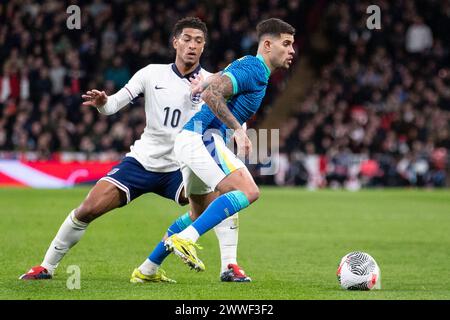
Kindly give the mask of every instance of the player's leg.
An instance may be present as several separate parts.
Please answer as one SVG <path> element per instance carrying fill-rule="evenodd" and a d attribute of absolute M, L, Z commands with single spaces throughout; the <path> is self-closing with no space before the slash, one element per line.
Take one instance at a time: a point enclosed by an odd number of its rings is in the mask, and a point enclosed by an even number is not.
<path fill-rule="evenodd" d="M 19 277 L 24 280 L 45 279 L 50 279 L 61 260 L 67 253 L 81 238 L 90 222 L 108 212 L 116 208 L 126 204 L 146 191 L 145 186 L 141 186 L 140 180 L 147 182 L 153 180 L 146 175 L 146 171 L 134 158 L 126 157 L 93 187 L 78 208 L 72 210 L 59 229 L 55 237 L 51 243 L 46 253 L 42 264 L 31 268 L 29 272 Z"/>
<path fill-rule="evenodd" d="M 239 227 L 238 213 L 227 218 L 213 228 L 219 241 L 221 259 L 220 280 L 224 282 L 250 282 L 251 278 L 245 274 L 245 272 L 239 265 L 237 261 L 237 253 L 238 243 Z"/>
<path fill-rule="evenodd" d="M 194 132 L 184 131 L 178 135 L 175 144 L 175 153 L 181 163 L 185 185 L 188 195 L 197 193 L 190 190 L 189 185 L 198 180 L 207 188 L 216 188 L 222 194 L 212 202 L 201 216 L 182 232 L 169 238 L 166 243 L 169 249 L 173 249 L 178 246 L 181 250 L 174 250 L 187 264 L 199 271 L 204 270 L 204 265 L 196 255 L 195 248 L 195 243 L 200 235 L 214 227 L 229 216 L 231 216 L 247 206 L 259 197 L 259 191 L 251 176 L 245 166 L 225 145 L 222 138 L 213 134 L 207 141 L 204 136 Z M 183 255 L 182 250 L 188 253 Z M 185 176 L 185 172 L 190 173 Z"/>
<path fill-rule="evenodd" d="M 223 189 L 227 190 L 232 183 L 239 179 L 232 191 L 225 192 L 211 203 L 208 207 L 193 223 L 180 233 L 172 235 L 164 242 L 167 249 L 174 252 L 178 256 L 189 266 L 197 271 L 204 271 L 205 267 L 204 263 L 197 256 L 196 248 L 201 248 L 196 242 L 200 236 L 217 225 L 224 220 L 245 208 L 257 199 L 259 195 L 257 189 L 252 189 L 251 181 L 245 179 L 245 172 L 242 168 L 228 175 L 224 180 L 227 183 Z"/>
<path fill-rule="evenodd" d="M 198 219 L 197 219 L 187 228 L 178 235 L 181 237 L 196 242 L 199 237 L 228 217 L 232 216 L 239 211 L 244 209 L 259 198 L 259 190 L 247 169 L 244 167 L 236 170 L 230 173 L 217 184 L 216 189 L 222 194 L 215 199 L 201 215 Z"/>
<path fill-rule="evenodd" d="M 250 277 L 246 276 L 244 271 L 238 266 L 237 261 L 238 227 L 238 220 L 236 215 L 223 221 L 214 228 L 219 242 L 221 257 L 221 265 L 220 280 L 226 282 L 247 282 L 252 281 Z M 196 217 L 192 215 L 191 211 L 188 212 L 177 218 L 173 224 L 168 229 L 162 240 L 156 246 L 147 259 L 132 274 L 130 281 L 135 283 L 150 282 L 155 282 L 160 278 L 167 278 L 164 272 L 160 275 L 158 274 L 161 265 L 170 252 L 165 249 L 164 242 L 171 235 L 182 231 L 194 221 Z M 194 199 L 193 204 L 194 212 L 203 212 L 206 208 L 219 194 L 217 192 L 209 194 L 207 197 L 200 197 L 192 195 Z M 189 201 L 184 195 L 184 191 L 182 191 L 177 202 L 182 205 Z"/>
<path fill-rule="evenodd" d="M 135 268 L 129 281 L 133 283 L 156 282 L 175 282 L 175 281 L 165 276 L 165 272 L 160 267 L 165 258 L 169 255 L 164 245 L 164 240 L 167 236 L 184 229 L 188 225 L 193 222 L 190 216 L 190 212 L 187 212 L 176 219 L 172 225 L 168 229 L 163 238 L 163 240 L 159 241 L 150 254 L 139 267 Z M 189 203 L 188 201 L 184 196 L 181 171 L 179 170 L 172 172 L 158 174 L 158 187 L 155 192 L 155 193 L 164 197 L 170 199 L 183 206 Z"/>
<path fill-rule="evenodd" d="M 221 263 L 220 280 L 224 282 L 250 282 L 251 278 L 246 275 L 244 270 L 238 265 L 237 260 L 238 230 L 238 217 L 236 213 L 235 215 L 227 218 L 214 227 L 215 232 L 219 242 L 221 258 Z M 217 191 L 206 195 L 189 194 L 189 198 L 193 214 L 196 218 L 194 221 L 201 215 L 215 199 L 221 195 Z M 196 183 L 200 186 L 200 180 Z M 194 180 L 198 180 L 195 177 Z"/>
<path fill-rule="evenodd" d="M 238 214 L 236 213 L 235 215 L 224 220 L 213 228 L 218 239 L 220 251 L 221 260 L 220 277 L 221 281 L 228 282 L 250 282 L 251 278 L 246 275 L 244 270 L 238 265 L 237 256 L 239 225 Z M 196 212 L 203 212 L 211 202 L 217 198 L 220 194 L 217 192 L 213 192 L 209 197 L 205 198 L 201 197 L 195 199 L 196 195 L 191 195 L 195 206 L 200 206 L 200 209 L 193 210 Z M 162 244 L 168 236 L 170 236 L 174 233 L 179 233 L 192 223 L 193 219 L 191 216 L 189 224 L 185 224 L 183 228 L 178 228 L 181 231 L 166 233 L 163 239 Z M 181 193 L 178 201 L 180 204 L 189 202 L 189 199 L 185 195 L 184 188 Z M 166 251 L 164 254 L 167 256 L 170 252 Z"/>
<path fill-rule="evenodd" d="M 218 190 L 220 194 L 208 207 L 192 224 L 179 234 L 180 237 L 196 242 L 199 236 L 211 229 L 225 219 L 243 209 L 259 198 L 259 190 L 250 173 L 241 160 L 236 157 L 226 146 L 222 137 L 215 134 L 207 134 L 201 135 L 197 133 L 188 131 L 182 131 L 177 137 L 175 144 L 175 152 L 177 157 L 184 167 L 188 167 L 193 174 L 183 176 L 188 192 L 189 183 L 202 183 L 207 188 Z M 197 194 L 197 192 L 191 191 L 190 194 Z"/>
<path fill-rule="evenodd" d="M 250 282 L 251 278 L 246 275 L 244 270 L 238 265 L 237 260 L 238 234 L 238 229 L 239 225 L 238 220 L 238 214 L 236 213 L 235 215 L 227 218 L 214 227 L 214 230 L 219 242 L 221 260 L 220 279 L 224 282 Z M 200 195 L 190 194 L 189 200 L 190 200 L 192 211 L 195 216 L 194 222 L 206 209 L 216 198 L 220 196 L 220 192 L 212 192 L 207 195 Z"/>
<path fill-rule="evenodd" d="M 159 280 L 160 266 L 164 260 L 170 253 L 166 248 L 164 244 L 165 239 L 175 233 L 179 233 L 192 223 L 192 222 L 197 216 L 192 214 L 192 209 L 176 219 L 172 225 L 170 225 L 162 240 L 157 244 L 149 256 L 138 268 L 133 271 L 130 281 L 134 283 L 153 282 Z M 181 170 L 173 172 L 160 174 L 159 187 L 155 193 L 169 199 L 173 200 L 181 205 L 186 205 L 190 201 L 186 198 L 183 186 L 183 180 Z M 216 196 L 209 189 L 205 191 L 207 195 L 205 202 L 202 207 L 194 206 L 195 212 L 202 212 L 206 207 Z M 163 274 L 163 279 L 165 278 Z"/>
<path fill-rule="evenodd" d="M 125 193 L 109 182 L 101 180 L 92 188 L 80 206 L 72 211 L 61 226 L 48 249 L 41 265 L 51 273 L 53 273 L 60 261 L 65 255 L 81 238 L 84 234 L 90 222 L 108 212 L 125 204 L 126 200 Z"/>
<path fill-rule="evenodd" d="M 204 205 L 193 203 L 191 207 L 192 210 L 180 217 L 170 226 L 163 240 L 158 243 L 148 258 L 137 268 L 138 272 L 134 271 L 130 282 L 146 282 L 140 280 L 147 280 L 139 276 L 139 272 L 143 275 L 153 275 L 159 268 L 164 259 L 165 259 L 171 251 L 167 251 L 165 244 L 165 239 L 175 233 L 178 233 L 185 229 L 205 208 L 215 197 L 212 189 L 208 188 L 204 188 L 204 184 L 201 183 L 196 190 L 199 194 L 205 195 Z M 189 171 L 183 172 L 183 167 L 182 169 L 170 174 L 165 174 L 162 178 L 160 185 L 165 187 L 160 189 L 158 194 L 169 199 L 173 199 L 179 203 L 180 199 L 187 199 L 179 195 L 187 194 L 184 192 L 179 192 L 182 190 L 183 186 L 184 175 L 189 175 Z M 188 187 L 189 189 L 197 187 L 194 180 Z M 137 273 L 139 279 L 134 279 L 134 277 Z M 185 167 L 186 171 L 190 169 Z"/>
<path fill-rule="evenodd" d="M 87 196 L 77 209 L 72 210 L 62 224 L 47 250 L 41 265 L 31 268 L 29 272 L 19 277 L 24 280 L 47 279 L 51 279 L 59 263 L 67 253 L 83 236 L 90 222 L 104 214 L 126 203 L 126 198 L 125 193 L 112 184 L 106 181 L 99 181 L 90 191 Z"/>
<path fill-rule="evenodd" d="M 164 271 L 160 267 L 164 260 L 171 253 L 166 248 L 164 242 L 166 239 L 172 235 L 180 232 L 190 225 L 197 217 L 196 212 L 202 212 L 206 207 L 216 196 L 214 193 L 210 193 L 205 196 L 204 201 L 194 205 L 194 209 L 187 212 L 176 219 L 172 225 L 170 225 L 162 240 L 158 243 L 148 257 L 138 268 L 134 270 L 130 280 L 130 282 L 136 283 L 151 282 L 159 282 L 161 277 L 163 277 L 162 281 L 169 282 L 175 282 L 172 280 L 167 278 Z M 187 199 L 184 196 L 180 196 L 177 201 L 180 204 L 185 204 Z M 160 276 L 160 272 L 164 273 Z"/>

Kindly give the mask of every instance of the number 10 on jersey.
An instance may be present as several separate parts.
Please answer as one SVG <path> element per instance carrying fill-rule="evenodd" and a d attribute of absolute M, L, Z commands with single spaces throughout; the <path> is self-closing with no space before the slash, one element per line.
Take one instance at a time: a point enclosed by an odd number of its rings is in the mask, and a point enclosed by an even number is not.
<path fill-rule="evenodd" d="M 178 109 L 176 109 L 176 108 L 171 111 L 170 107 L 165 107 L 164 110 L 165 114 L 164 123 L 165 126 L 177 127 L 179 123 L 181 115 L 181 111 Z"/>

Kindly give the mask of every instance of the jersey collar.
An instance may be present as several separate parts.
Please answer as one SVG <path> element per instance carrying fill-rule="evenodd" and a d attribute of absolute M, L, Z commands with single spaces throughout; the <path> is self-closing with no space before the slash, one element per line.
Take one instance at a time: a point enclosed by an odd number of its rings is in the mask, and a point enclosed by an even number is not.
<path fill-rule="evenodd" d="M 261 56 L 263 55 L 258 54 L 256 57 L 262 62 L 264 67 L 265 67 L 266 74 L 267 80 L 270 76 L 271 72 L 269 68 L 265 62 L 263 57 Z"/>
<path fill-rule="evenodd" d="M 174 73 L 179 77 L 183 79 L 184 78 L 188 79 L 194 75 L 195 74 L 199 73 L 201 69 L 201 65 L 200 64 L 190 73 L 183 76 L 178 69 L 175 63 L 173 63 L 171 67 Z"/>

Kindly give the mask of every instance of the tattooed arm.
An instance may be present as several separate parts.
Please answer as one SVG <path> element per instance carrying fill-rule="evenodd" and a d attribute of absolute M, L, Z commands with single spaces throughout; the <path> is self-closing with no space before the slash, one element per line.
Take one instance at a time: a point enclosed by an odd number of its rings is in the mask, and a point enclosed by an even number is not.
<path fill-rule="evenodd" d="M 232 95 L 233 89 L 231 79 L 227 76 L 222 76 L 214 78 L 201 96 L 204 102 L 208 105 L 211 110 L 227 127 L 235 130 L 241 128 L 240 124 L 235 117 L 231 112 L 228 107 L 226 103 L 226 99 Z"/>
<path fill-rule="evenodd" d="M 207 88 L 203 92 L 201 97 L 215 115 L 229 128 L 235 130 L 234 135 L 238 150 L 238 154 L 246 155 L 250 153 L 252 148 L 251 143 L 245 131 L 234 115 L 231 112 L 226 103 L 227 98 L 233 94 L 233 87 L 231 79 L 228 76 L 222 75 L 213 79 Z"/>
<path fill-rule="evenodd" d="M 201 73 L 199 73 L 195 75 L 189 79 L 191 83 L 191 91 L 193 95 L 197 94 L 201 94 L 210 84 L 212 81 L 218 78 L 222 75 L 223 71 L 219 71 L 219 72 L 213 74 L 206 78 L 203 77 Z"/>
<path fill-rule="evenodd" d="M 222 72 L 218 72 L 205 79 L 200 73 L 190 78 L 192 94 L 202 93 L 201 97 L 205 103 L 206 102 L 213 113 L 228 127 L 235 130 L 241 127 L 239 123 L 231 113 L 226 104 L 226 99 L 232 95 L 233 89 L 231 80 L 227 76 L 223 76 Z"/>

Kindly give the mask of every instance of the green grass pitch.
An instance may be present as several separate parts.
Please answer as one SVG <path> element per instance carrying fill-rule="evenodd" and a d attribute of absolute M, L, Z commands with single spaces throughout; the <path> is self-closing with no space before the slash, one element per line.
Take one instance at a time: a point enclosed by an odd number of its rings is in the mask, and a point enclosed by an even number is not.
<path fill-rule="evenodd" d="M 0 191 L 0 268 L 0 299 L 168 299 L 172 300 L 207 299 L 283 300 L 294 299 L 389 299 L 450 299 L 450 280 L 448 269 L 450 262 L 450 194 L 448 190 L 433 191 L 423 190 L 372 190 L 356 192 L 336 191 L 309 192 L 303 189 L 283 188 L 262 188 L 260 200 L 240 214 L 239 262 L 253 279 L 253 283 L 220 283 L 219 278 L 220 257 L 215 233 L 210 232 L 198 240 L 204 248 L 199 254 L 208 269 L 202 273 L 191 271 L 172 254 L 163 265 L 168 275 L 178 280 L 178 284 L 130 284 L 129 279 L 132 270 L 144 260 L 173 220 L 188 209 L 154 195 L 144 195 L 125 207 L 109 213 L 90 225 L 83 238 L 62 261 L 52 281 L 21 281 L 17 278 L 32 266 L 40 263 L 49 244 L 63 220 L 72 208 L 76 207 L 88 192 L 88 188 L 57 190 L 8 189 L 3 187 Z M 382 290 L 366 292 L 345 291 L 339 288 L 335 273 L 341 257 L 353 250 L 366 251 L 376 259 L 382 271 Z M 70 275 L 67 271 L 69 265 L 78 265 L 81 271 L 81 289 L 68 290 L 66 283 Z"/>

